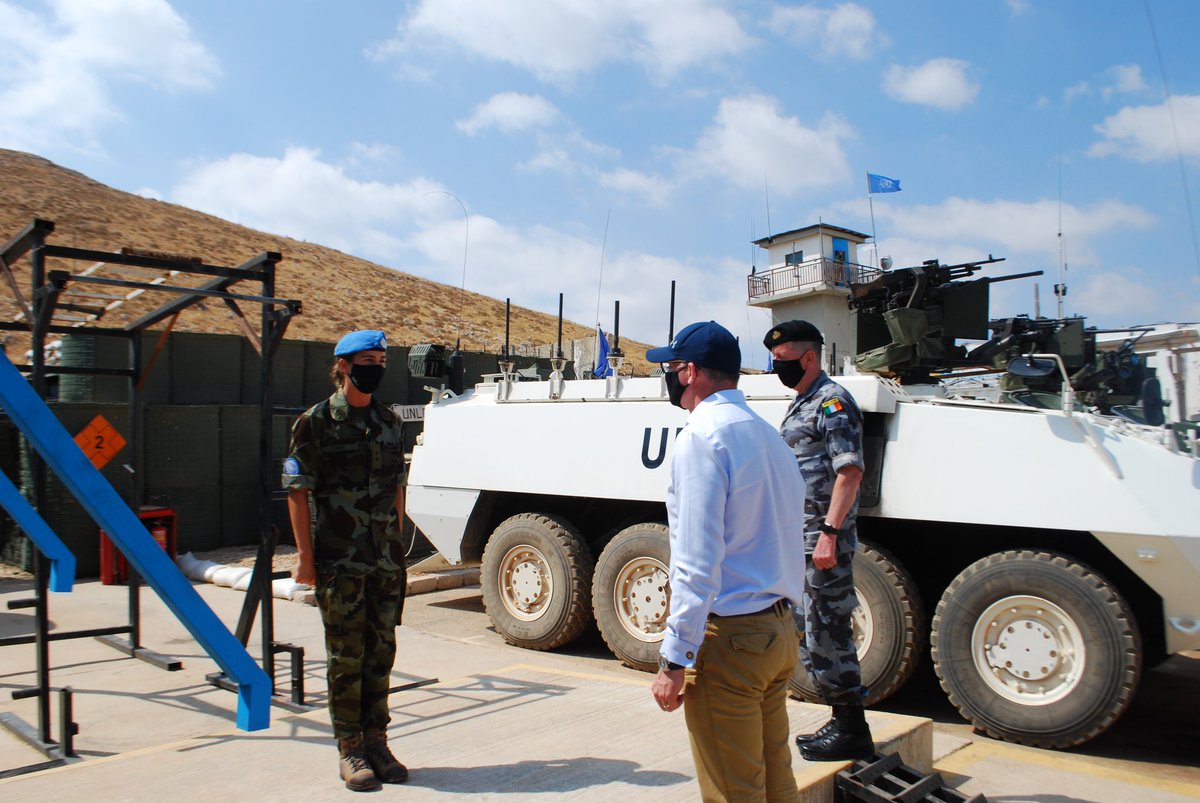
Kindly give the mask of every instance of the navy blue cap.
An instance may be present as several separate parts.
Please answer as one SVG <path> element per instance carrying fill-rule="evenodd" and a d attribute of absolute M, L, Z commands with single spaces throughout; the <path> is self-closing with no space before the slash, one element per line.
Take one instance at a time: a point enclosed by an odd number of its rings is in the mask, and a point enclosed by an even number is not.
<path fill-rule="evenodd" d="M 646 359 L 652 363 L 663 363 L 673 361 L 685 361 L 728 374 L 739 374 L 741 366 L 741 353 L 737 340 L 726 328 L 712 321 L 693 323 L 682 329 L 668 346 L 651 349 L 646 352 Z"/>
<path fill-rule="evenodd" d="M 823 337 L 815 325 L 807 321 L 796 319 L 779 323 L 769 330 L 764 337 L 764 345 L 769 349 L 787 342 L 809 342 L 824 345 Z"/>
<path fill-rule="evenodd" d="M 374 350 L 386 351 L 387 345 L 385 333 L 379 330 L 357 330 L 342 337 L 335 346 L 334 353 L 336 357 L 347 357 L 361 351 Z"/>

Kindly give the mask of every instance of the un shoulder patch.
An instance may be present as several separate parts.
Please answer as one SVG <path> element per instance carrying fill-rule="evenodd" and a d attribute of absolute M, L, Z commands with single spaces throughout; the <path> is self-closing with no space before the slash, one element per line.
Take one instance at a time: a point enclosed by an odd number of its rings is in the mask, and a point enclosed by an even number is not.
<path fill-rule="evenodd" d="M 822 403 L 821 410 L 826 417 L 834 415 L 843 411 L 845 407 L 839 397 L 834 397 Z"/>
<path fill-rule="evenodd" d="M 293 457 L 288 457 L 283 464 L 283 473 L 289 475 L 296 475 L 300 474 L 300 465 L 298 460 Z"/>

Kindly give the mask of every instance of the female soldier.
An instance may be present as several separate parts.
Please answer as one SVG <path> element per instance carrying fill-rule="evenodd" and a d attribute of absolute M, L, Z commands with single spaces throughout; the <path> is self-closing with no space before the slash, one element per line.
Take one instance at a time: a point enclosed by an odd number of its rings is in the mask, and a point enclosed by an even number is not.
<path fill-rule="evenodd" d="M 402 783 L 409 773 L 386 746 L 386 728 L 390 720 L 387 696 L 395 653 L 395 628 L 399 623 L 406 587 L 406 569 L 401 537 L 403 451 L 400 425 L 389 408 L 372 397 L 382 380 L 387 361 L 385 333 L 363 329 L 348 334 L 337 343 L 332 377 L 337 391 L 299 416 L 292 428 L 290 455 L 284 463 L 283 479 L 299 560 L 295 581 L 316 586 L 316 595 L 324 626 L 328 663 L 329 710 L 339 749 L 339 774 L 351 791 L 379 790 L 381 782 Z M 315 499 L 316 521 L 312 527 L 309 504 L 310 493 Z"/>

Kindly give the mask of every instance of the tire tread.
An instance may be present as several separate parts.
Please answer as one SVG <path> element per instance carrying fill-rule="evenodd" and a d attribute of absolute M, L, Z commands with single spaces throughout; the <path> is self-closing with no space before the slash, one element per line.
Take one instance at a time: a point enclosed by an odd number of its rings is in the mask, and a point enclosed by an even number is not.
<path fill-rule="evenodd" d="M 992 738 L 1045 749 L 1064 749 L 1082 744 L 1098 736 L 1114 724 L 1126 710 L 1134 695 L 1140 678 L 1141 662 L 1141 641 L 1135 618 L 1128 605 L 1114 587 L 1098 572 L 1066 554 L 1047 550 L 1021 549 L 992 554 L 978 560 L 962 571 L 947 588 L 937 606 L 932 622 L 930 641 L 933 663 L 940 684 L 951 702 L 963 717 Z M 1038 561 L 1062 570 L 1082 582 L 1086 589 L 1096 594 L 1118 625 L 1123 657 L 1118 695 L 1102 716 L 1085 727 L 1054 734 L 1037 734 L 1004 728 L 986 718 L 973 716 L 969 705 L 948 680 L 940 663 L 938 636 L 948 602 L 961 587 L 982 571 L 1010 561 Z"/>

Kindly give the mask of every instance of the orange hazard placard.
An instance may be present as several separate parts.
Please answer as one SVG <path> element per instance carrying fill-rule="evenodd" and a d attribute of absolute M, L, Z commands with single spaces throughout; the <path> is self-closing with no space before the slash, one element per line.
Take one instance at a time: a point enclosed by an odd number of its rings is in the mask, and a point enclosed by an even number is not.
<path fill-rule="evenodd" d="M 74 439 L 95 467 L 99 469 L 105 465 L 126 445 L 126 441 L 108 421 L 101 415 L 97 415 Z"/>

